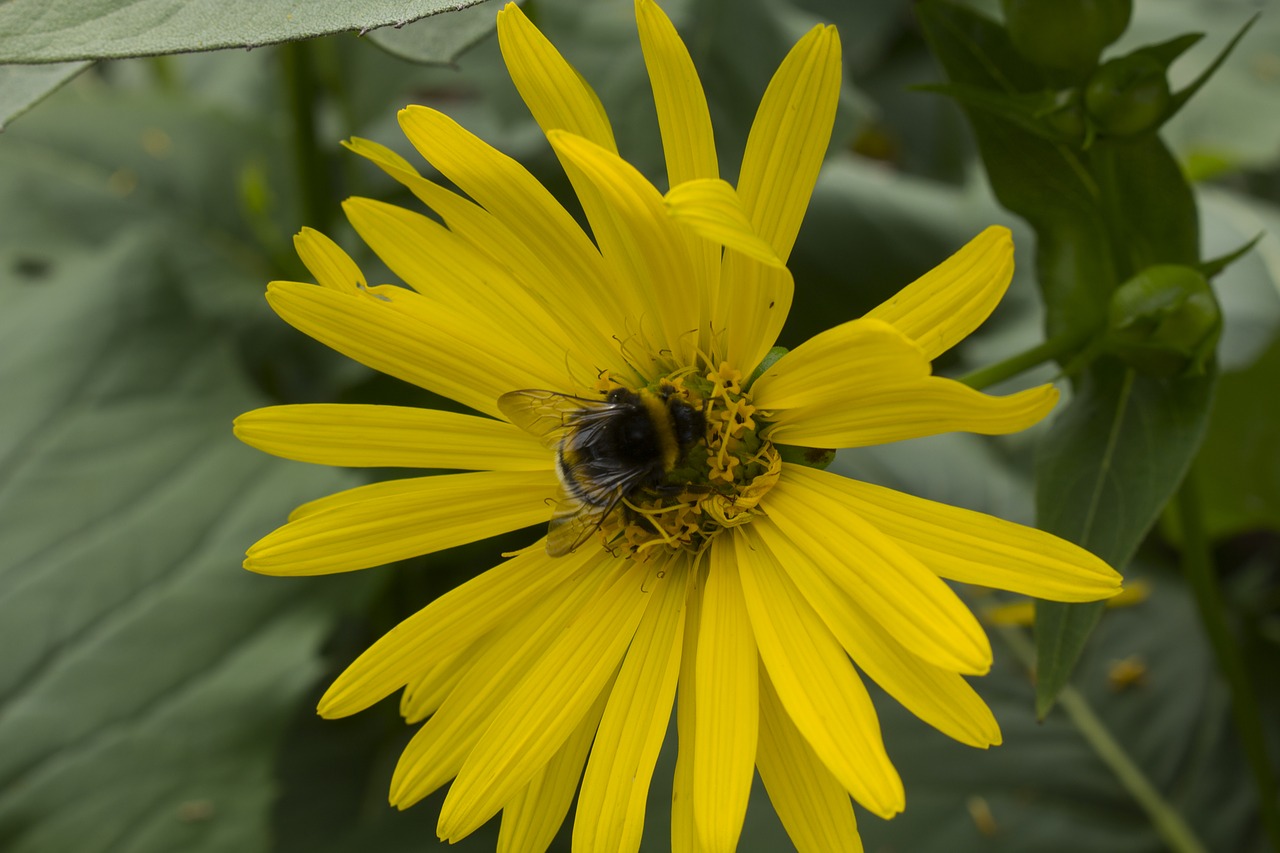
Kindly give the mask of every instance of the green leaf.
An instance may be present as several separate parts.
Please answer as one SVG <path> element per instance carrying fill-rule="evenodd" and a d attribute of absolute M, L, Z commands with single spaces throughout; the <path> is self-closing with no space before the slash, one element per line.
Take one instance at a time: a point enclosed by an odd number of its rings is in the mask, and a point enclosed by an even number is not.
<path fill-rule="evenodd" d="M 992 189 L 1002 205 L 1028 220 L 1037 234 L 1036 267 L 1046 306 L 1048 335 L 1097 329 L 1105 318 L 1107 298 L 1119 281 L 1108 249 L 1108 233 L 1098 206 L 1098 188 L 1079 153 L 1068 145 L 1051 142 L 985 110 L 963 105 L 973 128 Z M 1045 87 L 1039 71 L 1018 54 L 1001 26 L 971 10 L 936 0 L 927 0 L 915 7 L 930 47 L 953 83 L 1009 94 L 1041 92 Z"/>
<path fill-rule="evenodd" d="M 436 15 L 407 25 L 377 29 L 368 34 L 369 40 L 395 56 L 422 64 L 452 66 L 459 56 L 495 30 L 497 12 L 505 5 L 506 0 L 482 0 L 476 4 L 447 15 Z"/>
<path fill-rule="evenodd" d="M 1059 413 L 1041 447 L 1036 469 L 1036 514 L 1042 528 L 1084 546 L 1122 572 L 1192 462 L 1206 427 L 1214 376 L 1161 380 L 1141 376 L 1110 359 L 1100 359 L 1089 369 L 1068 406 Z M 1067 680 L 1099 615 L 1101 605 L 1037 602 L 1037 713 L 1043 718 Z"/>
<path fill-rule="evenodd" d="M 1280 420 L 1266 410 L 1280 384 L 1280 341 L 1276 341 L 1253 366 L 1241 372 L 1222 376 L 1203 448 L 1196 462 L 1206 529 L 1213 540 L 1259 529 L 1280 532 Z"/>
<path fill-rule="evenodd" d="M 0 133 L 4 130 L 6 125 L 89 66 L 89 62 L 69 62 L 35 66 L 0 65 Z"/>
<path fill-rule="evenodd" d="M 285 464 L 240 445 L 230 434 L 230 418 L 262 401 L 243 381 L 237 359 L 216 325 L 192 315 L 164 261 L 168 232 L 143 226 L 124 229 L 95 250 L 68 246 L 39 264 L 23 246 L 6 245 L 0 255 L 0 328 L 7 354 L 0 366 L 0 539 L 6 543 L 0 569 L 0 641 L 6 650 L 0 670 L 0 788 L 0 844 L 11 853 L 123 850 L 149 853 L 268 850 L 266 828 L 274 795 L 271 757 L 285 723 L 319 673 L 318 647 L 342 605 L 336 587 L 251 576 L 238 566 L 243 549 L 297 504 L 348 481 L 330 470 Z"/>
<path fill-rule="evenodd" d="M 229 6 L 216 0 L 151 0 L 145 3 L 128 0 L 103 0 L 93 3 L 39 0 L 11 0 L 0 5 L 0 62 L 35 63 L 138 56 L 239 47 L 253 47 L 347 31 L 364 31 L 388 25 L 403 25 L 430 15 L 455 11 L 479 0 L 372 0 L 358 4 L 337 0 L 313 0 L 304 4 L 291 0 L 273 0 Z"/>
<path fill-rule="evenodd" d="M 1003 746 L 977 751 L 947 740 L 878 692 L 874 694 L 887 747 L 903 778 L 908 798 L 907 812 L 892 821 L 858 817 L 866 850 L 896 850 L 917 853 L 1079 853 L 1134 853 L 1169 849 L 1129 794 L 1060 708 L 1040 722 L 1032 711 L 1033 683 L 999 635 L 992 637 L 997 661 L 989 675 L 971 682 L 993 710 L 1004 735 Z M 1201 628 L 1193 599 L 1168 567 L 1143 566 L 1143 578 L 1153 585 L 1149 599 L 1139 605 L 1108 610 L 1074 679 L 1079 691 L 1132 761 L 1203 842 L 1206 850 L 1260 853 L 1268 849 L 1259 829 L 1256 800 L 1229 712 L 1230 701 Z M 1137 673 L 1133 682 L 1114 679 L 1113 670 L 1123 660 Z"/>

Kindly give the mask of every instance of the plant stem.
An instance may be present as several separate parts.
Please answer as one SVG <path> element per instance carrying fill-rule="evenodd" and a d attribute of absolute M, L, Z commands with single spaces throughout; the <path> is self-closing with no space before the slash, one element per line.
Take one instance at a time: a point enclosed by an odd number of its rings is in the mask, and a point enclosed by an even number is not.
<path fill-rule="evenodd" d="M 317 131 L 314 105 L 317 97 L 317 89 L 312 56 L 312 46 L 305 42 L 291 42 L 279 46 L 292 123 L 294 157 L 303 217 L 307 224 L 319 230 L 326 230 L 331 216 L 331 198 L 330 177 L 317 142 Z"/>
<path fill-rule="evenodd" d="M 1280 851 L 1280 801 L 1275 777 L 1270 766 L 1266 737 L 1258 710 L 1257 698 L 1244 661 L 1227 622 L 1224 604 L 1213 566 L 1210 548 L 1203 522 L 1194 470 L 1187 474 L 1177 495 L 1176 504 L 1183 535 L 1183 568 L 1200 610 L 1201 619 L 1231 694 L 1231 710 L 1245 756 L 1251 768 L 1260 803 L 1260 818 L 1274 850 Z"/>
<path fill-rule="evenodd" d="M 1153 828 L 1173 853 L 1206 853 L 1206 848 L 1174 807 L 1166 800 L 1113 736 L 1082 694 L 1070 685 L 1060 692 L 1058 704 L 1098 757 L 1104 762 L 1151 820 Z M 1034 669 L 1035 651 L 1031 642 L 1020 628 L 1005 627 L 999 629 L 1002 636 L 1023 664 L 1030 670 Z"/>
<path fill-rule="evenodd" d="M 980 390 L 1010 378 L 1046 362 L 1070 354 L 1080 347 L 1088 337 L 1087 333 L 1075 331 L 1060 334 L 1009 358 L 959 377 L 958 381 L 971 387 Z"/>

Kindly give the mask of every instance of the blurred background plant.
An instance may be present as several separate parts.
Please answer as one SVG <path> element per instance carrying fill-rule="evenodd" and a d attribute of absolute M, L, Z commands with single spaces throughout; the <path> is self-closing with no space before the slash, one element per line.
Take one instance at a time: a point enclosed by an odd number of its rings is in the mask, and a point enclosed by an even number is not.
<path fill-rule="evenodd" d="M 412 156 L 394 121 L 403 104 L 431 103 L 516 158 L 568 200 L 568 185 L 505 73 L 492 34 L 495 0 L 455 12 L 453 1 L 266 3 L 250 8 L 176 0 L 82 4 L 10 0 L 0 14 L 0 230 L 0 848 L 14 853 L 431 850 L 437 805 L 397 813 L 384 804 L 391 767 L 409 733 L 392 702 L 352 719 L 321 723 L 311 709 L 329 677 L 392 624 L 537 535 L 530 532 L 352 576 L 279 580 L 239 570 L 242 551 L 301 502 L 351 484 L 351 474 L 272 459 L 235 443 L 228 426 L 236 413 L 273 402 L 447 403 L 342 359 L 274 319 L 261 296 L 268 279 L 305 278 L 290 239 L 302 225 L 323 229 L 359 258 L 372 280 L 391 280 L 340 219 L 340 199 L 362 194 L 415 206 L 395 184 L 340 148 L 340 139 L 364 135 Z M 981 754 L 949 742 L 889 701 L 879 702 L 887 745 L 907 784 L 908 811 L 892 822 L 861 816 L 867 850 L 1256 851 L 1276 843 L 1275 769 L 1280 762 L 1280 399 L 1280 18 L 1263 1 L 1169 0 L 976 3 L 803 0 L 667 0 L 707 86 L 725 177 L 731 180 L 756 103 L 785 49 L 817 21 L 840 26 L 846 73 L 834 143 L 792 258 L 798 296 L 782 342 L 790 345 L 873 306 L 995 221 L 1014 227 L 1020 267 L 1009 296 L 981 332 L 935 369 L 1000 391 L 1067 374 L 1074 393 L 1046 429 L 1001 440 L 955 435 L 839 454 L 835 470 L 1052 530 L 1096 549 L 1150 593 L 1126 608 L 1040 607 L 1033 641 L 1023 603 L 966 591 L 1003 639 L 992 675 L 974 682 L 1003 725 L 1005 745 Z M 661 181 L 661 148 L 628 0 L 525 0 L 522 7 L 596 88 L 612 117 L 624 156 Z M 674 735 L 654 777 L 644 850 L 666 849 Z M 770 808 L 750 809 L 741 850 L 790 849 Z M 492 849 L 497 830 L 464 840 L 461 849 Z"/>

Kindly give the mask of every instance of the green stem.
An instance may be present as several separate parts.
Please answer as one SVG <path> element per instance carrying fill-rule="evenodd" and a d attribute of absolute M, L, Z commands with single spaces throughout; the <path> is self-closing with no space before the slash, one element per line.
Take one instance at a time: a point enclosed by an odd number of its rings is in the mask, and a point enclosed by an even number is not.
<path fill-rule="evenodd" d="M 1104 762 L 1147 815 L 1157 833 L 1173 853 L 1206 853 L 1206 848 L 1174 807 L 1166 800 L 1113 736 L 1082 694 L 1072 686 L 1066 686 L 1057 698 L 1059 705 L 1098 757 Z M 1001 635 L 1028 670 L 1034 670 L 1035 652 L 1033 645 L 1020 628 L 999 628 Z"/>
<path fill-rule="evenodd" d="M 326 230 L 332 214 L 330 177 L 317 142 L 315 107 L 318 91 L 313 65 L 312 46 L 305 42 L 292 42 L 281 45 L 280 50 L 291 117 L 295 165 L 303 215 L 307 224 L 321 231 Z"/>
<path fill-rule="evenodd" d="M 1274 850 L 1280 851 L 1280 804 L 1276 779 L 1270 766 L 1266 737 L 1258 710 L 1257 698 L 1244 661 L 1227 622 L 1224 604 L 1213 566 L 1210 548 L 1203 522 L 1194 470 L 1188 473 L 1177 495 L 1176 504 L 1183 535 L 1183 568 L 1199 607 L 1201 619 L 1231 694 L 1231 709 L 1246 759 L 1249 763 L 1259 797 L 1261 820 Z"/>
<path fill-rule="evenodd" d="M 1078 349 L 1089 337 L 1088 333 L 1072 332 L 1060 334 L 1009 358 L 959 377 L 958 381 L 971 387 L 980 390 L 1008 379 L 1051 360 L 1060 359 Z"/>
<path fill-rule="evenodd" d="M 179 87 L 174 68 L 172 57 L 165 55 L 151 56 L 147 61 L 154 81 L 160 90 L 167 93 L 176 93 Z"/>

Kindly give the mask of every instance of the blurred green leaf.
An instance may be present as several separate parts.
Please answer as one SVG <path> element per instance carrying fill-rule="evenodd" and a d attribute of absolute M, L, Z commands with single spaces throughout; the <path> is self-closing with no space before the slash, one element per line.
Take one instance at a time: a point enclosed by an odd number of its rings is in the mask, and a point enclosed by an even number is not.
<path fill-rule="evenodd" d="M 0 5 L 0 62 L 37 63 L 100 58 L 116 58 L 237 47 L 253 47 L 347 31 L 364 31 L 388 25 L 403 25 L 427 16 L 455 11 L 479 0 L 371 0 L 357 5 L 341 0 L 315 0 L 302 4 L 289 0 L 273 0 L 232 6 L 212 0 L 150 0 L 146 2 L 107 0 L 90 4 L 61 0 L 11 0 Z"/>
<path fill-rule="evenodd" d="M 4 130 L 6 125 L 89 66 L 89 62 L 69 62 L 35 66 L 0 65 L 0 133 Z"/>
<path fill-rule="evenodd" d="M 1280 384 L 1280 341 L 1276 341 L 1255 364 L 1246 370 L 1222 377 L 1215 399 L 1212 415 L 1201 453 L 1196 462 L 1207 532 L 1211 538 L 1217 539 L 1258 529 L 1267 529 L 1280 532 L 1280 420 L 1271 408 Z"/>
<path fill-rule="evenodd" d="M 96 250 L 65 246 L 53 258 L 39 258 L 8 242 L 0 256 L 0 336 L 7 342 L 0 383 L 6 403 L 0 415 L 0 537 L 6 544 L 0 571 L 0 642 L 6 650 L 0 675 L 0 789 L 0 846 L 12 853 L 79 851 L 267 851 L 268 811 L 276 793 L 271 771 L 274 742 L 319 671 L 317 649 L 342 603 L 320 599 L 320 586 L 249 575 L 237 566 L 243 549 L 295 505 L 349 481 L 329 470 L 288 465 L 241 446 L 230 435 L 230 418 L 260 401 L 246 386 L 228 342 L 212 323 L 194 317 L 163 262 L 166 233 L 158 228 L 124 228 Z"/>
<path fill-rule="evenodd" d="M 1059 709 L 1039 723 L 1032 710 L 1034 688 L 1029 675 L 996 636 L 996 664 L 990 674 L 972 682 L 1000 721 L 1005 743 L 983 752 L 950 741 L 877 692 L 876 698 L 888 751 L 902 775 L 909 799 L 905 813 L 890 822 L 859 814 L 859 827 L 867 851 L 1035 853 L 1157 853 L 1168 849 L 1134 801 Z M 1257 819 L 1257 806 L 1229 714 L 1229 701 L 1199 624 L 1194 603 L 1181 583 L 1147 567 L 1143 575 L 1154 587 L 1146 603 L 1107 611 L 1079 668 L 1075 683 L 1124 750 L 1212 851 L 1262 853 L 1266 848 Z"/>
<path fill-rule="evenodd" d="M 482 0 L 476 4 L 446 15 L 435 15 L 404 26 L 396 26 L 377 29 L 368 34 L 369 40 L 395 56 L 418 63 L 436 65 L 453 65 L 459 56 L 495 30 L 496 14 L 505 4 L 507 0 Z"/>
<path fill-rule="evenodd" d="M 1223 189 L 1204 187 L 1199 192 L 1205 256 L 1212 257 L 1228 253 L 1260 235 L 1260 239 L 1252 249 L 1213 278 L 1212 284 L 1220 302 L 1224 318 L 1224 329 L 1219 348 L 1219 365 L 1224 372 L 1239 371 L 1251 365 L 1268 346 L 1280 329 L 1280 209 L 1261 200 Z"/>
<path fill-rule="evenodd" d="M 1079 544 L 1122 571 L 1182 479 L 1205 433 L 1214 376 L 1161 380 L 1145 377 L 1110 359 L 1101 359 L 1089 369 L 1070 403 L 1057 416 L 1041 446 L 1036 471 L 1036 506 L 1040 527 Z M 1066 682 L 1101 611 L 1101 603 L 1068 605 L 1054 602 L 1037 602 L 1037 711 L 1043 717 Z"/>
<path fill-rule="evenodd" d="M 1107 300 L 1118 279 L 1107 250 L 1109 235 L 1097 202 L 1098 189 L 1077 151 L 1066 145 L 1049 141 L 984 110 L 966 107 L 993 191 L 1002 205 L 1026 219 L 1037 233 L 1036 268 L 1045 299 L 1048 335 L 1099 328 L 1105 316 Z M 932 50 L 953 83 L 1010 94 L 1039 92 L 1047 88 L 1041 72 L 1018 54 L 1003 28 L 975 12 L 938 0 L 927 0 L 915 7 Z"/>

